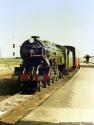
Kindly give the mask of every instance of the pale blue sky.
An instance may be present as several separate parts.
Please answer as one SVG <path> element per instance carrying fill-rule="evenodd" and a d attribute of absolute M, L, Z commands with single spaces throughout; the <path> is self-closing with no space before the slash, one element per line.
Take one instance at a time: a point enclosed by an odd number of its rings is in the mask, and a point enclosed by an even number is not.
<path fill-rule="evenodd" d="M 0 0 L 0 45 L 2 57 L 8 57 L 12 55 L 12 48 L 13 38 L 15 42 L 18 49 L 22 43 L 22 42 L 29 38 L 33 35 L 39 35 L 42 40 L 46 39 L 47 40 L 64 45 L 72 45 L 78 47 L 80 50 L 82 55 L 89 53 L 89 54 L 94 55 L 94 0 Z M 17 50 L 17 56 L 20 50 Z"/>

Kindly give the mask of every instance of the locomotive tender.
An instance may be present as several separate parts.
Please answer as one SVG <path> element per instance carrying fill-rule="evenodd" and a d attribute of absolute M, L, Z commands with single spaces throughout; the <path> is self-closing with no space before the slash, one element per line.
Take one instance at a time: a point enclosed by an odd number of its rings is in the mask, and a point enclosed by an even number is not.
<path fill-rule="evenodd" d="M 25 88 L 29 85 L 29 87 L 30 87 L 36 90 L 37 88 L 40 92 L 40 83 L 42 83 L 43 87 L 46 87 L 46 84 L 50 85 L 51 81 L 53 82 L 56 80 L 57 80 L 65 75 L 67 75 L 70 70 L 74 68 L 78 68 L 80 67 L 79 56 L 78 58 L 76 54 L 76 50 L 74 47 L 70 46 L 63 46 L 48 42 L 49 41 L 41 41 L 38 36 L 32 36 L 33 41 L 32 41 L 29 39 L 24 42 L 23 43 L 20 48 L 20 54 L 23 61 L 20 67 L 15 67 L 15 75 L 19 76 L 18 77 L 18 79 L 22 86 Z"/>

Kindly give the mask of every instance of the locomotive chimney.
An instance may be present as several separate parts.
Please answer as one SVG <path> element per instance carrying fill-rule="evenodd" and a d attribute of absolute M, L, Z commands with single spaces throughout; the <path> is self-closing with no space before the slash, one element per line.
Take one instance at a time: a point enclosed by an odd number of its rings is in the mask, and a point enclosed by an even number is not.
<path fill-rule="evenodd" d="M 39 40 L 40 37 L 38 36 L 31 36 L 31 38 L 33 38 L 35 40 Z"/>

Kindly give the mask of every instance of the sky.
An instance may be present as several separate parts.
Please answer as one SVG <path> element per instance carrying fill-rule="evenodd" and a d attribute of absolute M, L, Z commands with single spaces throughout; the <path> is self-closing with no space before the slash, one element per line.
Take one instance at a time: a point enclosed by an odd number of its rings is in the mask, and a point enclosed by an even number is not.
<path fill-rule="evenodd" d="M 57 43 L 61 45 L 70 45 L 74 46 L 80 51 L 80 55 L 83 56 L 87 54 L 94 55 L 94 0 L 0 0 L 0 46 L 1 56 L 4 57 L 12 57 L 12 53 L 13 49 L 12 48 L 12 44 L 15 43 L 16 47 L 15 52 L 16 50 L 16 56 L 20 56 L 19 53 L 19 49 L 21 45 L 25 40 L 29 39 L 32 35 L 39 35 L 41 40 L 48 40 L 52 42 Z"/>

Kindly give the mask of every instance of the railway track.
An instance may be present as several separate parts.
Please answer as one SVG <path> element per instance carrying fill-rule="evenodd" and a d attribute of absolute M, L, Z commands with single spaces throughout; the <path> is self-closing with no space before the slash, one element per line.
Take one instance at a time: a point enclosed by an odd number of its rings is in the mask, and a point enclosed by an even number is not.
<path fill-rule="evenodd" d="M 1 101 L 5 99 L 11 97 L 7 95 L 3 96 L 5 95 L 0 95 L 0 101 Z"/>
<path fill-rule="evenodd" d="M 1 94 L 3 95 L 0 95 L 0 103 L 2 103 L 2 101 L 7 99 L 17 94 L 10 95 L 6 94 L 6 95 Z M 20 92 L 16 94 L 24 93 L 23 92 L 23 91 Z"/>
<path fill-rule="evenodd" d="M 18 93 L 7 98 L 0 101 L 0 117 L 1 115 L 13 110 L 14 108 L 26 100 L 30 97 L 32 97 L 32 95 L 30 95 L 22 94 L 24 95 L 20 94 L 24 92 L 22 91 Z"/>

